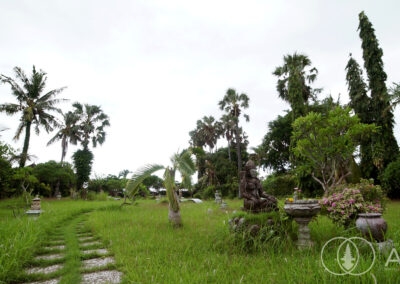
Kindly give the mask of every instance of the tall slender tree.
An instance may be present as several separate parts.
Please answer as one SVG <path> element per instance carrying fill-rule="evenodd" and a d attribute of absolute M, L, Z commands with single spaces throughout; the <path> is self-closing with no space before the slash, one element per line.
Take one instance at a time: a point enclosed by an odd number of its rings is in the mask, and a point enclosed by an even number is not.
<path fill-rule="evenodd" d="M 280 98 L 289 103 L 292 109 L 293 119 L 294 121 L 297 117 L 304 116 L 307 112 L 309 100 L 316 97 L 316 94 L 321 90 L 311 88 L 310 84 L 316 80 L 318 71 L 315 67 L 311 67 L 311 60 L 306 55 L 295 53 L 292 55 L 288 55 L 284 56 L 283 61 L 284 61 L 283 65 L 276 68 L 272 75 L 278 76 L 277 89 Z"/>
<path fill-rule="evenodd" d="M 83 149 L 76 151 L 73 156 L 74 162 L 78 177 L 77 182 L 77 187 L 81 188 L 84 182 L 88 181 L 91 171 L 91 167 L 93 160 L 93 155 L 89 148 L 90 141 L 94 149 L 98 144 L 102 145 L 105 141 L 106 135 L 105 128 L 110 126 L 109 118 L 102 110 L 100 106 L 86 104 L 74 103 L 73 106 L 75 108 L 74 112 L 79 118 L 79 128 L 82 133 L 81 144 L 82 142 Z M 86 196 L 86 190 L 83 191 L 83 196 Z"/>
<path fill-rule="evenodd" d="M 238 94 L 235 90 L 230 88 L 227 91 L 225 95 L 219 103 L 220 109 L 225 111 L 227 115 L 231 116 L 235 126 L 235 131 L 236 147 L 238 166 L 238 175 L 240 174 L 242 167 L 241 146 L 240 148 L 241 143 L 241 139 L 239 126 L 239 122 L 242 110 L 249 108 L 249 100 L 248 96 L 244 93 Z M 248 123 L 249 119 L 249 115 L 243 113 L 243 116 Z M 239 197 L 241 197 L 240 194 L 240 189 L 239 192 Z"/>
<path fill-rule="evenodd" d="M 230 162 L 231 160 L 231 142 L 234 137 L 235 129 L 235 123 L 230 114 L 225 114 L 221 117 L 220 122 L 220 127 L 222 136 L 226 138 L 228 146 L 228 155 Z"/>
<path fill-rule="evenodd" d="M 346 79 L 348 87 L 350 100 L 349 105 L 354 111 L 360 119 L 360 122 L 368 124 L 373 123 L 374 121 L 371 115 L 371 100 L 367 93 L 367 86 L 364 81 L 362 75 L 362 70 L 356 60 L 350 55 L 350 57 L 346 67 Z M 360 154 L 361 158 L 360 167 L 363 176 L 376 179 L 377 178 L 378 170 L 373 161 L 373 156 L 372 137 L 364 137 L 360 147 Z"/>
<path fill-rule="evenodd" d="M 370 115 L 376 125 L 380 127 L 380 131 L 379 135 L 374 135 L 372 139 L 373 153 L 374 164 L 381 170 L 389 163 L 395 160 L 399 152 L 398 145 L 393 133 L 394 121 L 393 112 L 389 109 L 390 105 L 390 99 L 386 85 L 387 76 L 384 70 L 384 66 L 382 58 L 383 52 L 376 37 L 374 28 L 365 13 L 362 11 L 359 15 L 359 33 L 362 43 L 364 65 L 368 79 L 369 88 L 371 92 Z"/>
<path fill-rule="evenodd" d="M 27 159 L 31 133 L 31 128 L 33 125 L 36 134 L 40 134 L 40 127 L 43 127 L 47 133 L 51 132 L 58 124 L 55 116 L 54 115 L 55 112 L 61 112 L 61 110 L 55 106 L 63 99 L 57 99 L 56 96 L 65 89 L 65 87 L 52 90 L 44 94 L 43 95 L 46 85 L 47 77 L 45 72 L 41 70 L 38 72 L 33 65 L 32 75 L 29 79 L 20 67 L 15 67 L 14 70 L 16 78 L 23 83 L 19 85 L 16 80 L 4 75 L 0 75 L 0 82 L 5 83 L 10 85 L 12 93 L 17 99 L 17 103 L 8 103 L 0 105 L 0 112 L 4 112 L 9 115 L 13 115 L 17 113 L 21 113 L 20 123 L 17 129 L 14 139 L 19 140 L 21 133 L 25 130 L 24 144 L 22 152 L 20 156 L 19 165 L 20 167 L 24 167 Z"/>

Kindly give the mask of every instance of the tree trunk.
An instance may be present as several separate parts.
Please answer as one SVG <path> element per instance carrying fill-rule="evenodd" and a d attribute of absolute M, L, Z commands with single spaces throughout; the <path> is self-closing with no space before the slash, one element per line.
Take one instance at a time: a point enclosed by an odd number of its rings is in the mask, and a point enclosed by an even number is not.
<path fill-rule="evenodd" d="M 171 222 L 174 227 L 178 227 L 182 226 L 181 215 L 180 216 L 180 211 L 179 209 L 176 213 L 169 205 L 169 211 L 168 218 L 170 222 Z"/>
<path fill-rule="evenodd" d="M 20 164 L 20 168 L 23 168 L 25 165 L 27 158 L 28 149 L 29 145 L 30 136 L 31 124 L 33 124 L 29 121 L 26 123 L 25 130 L 26 131 L 25 136 L 23 150 L 21 155 Z"/>
<path fill-rule="evenodd" d="M 240 148 L 240 137 L 239 131 L 238 122 L 236 122 L 235 132 L 236 136 L 236 147 L 237 153 L 238 171 L 238 176 L 240 179 L 240 173 L 242 169 L 241 151 Z M 239 188 L 238 195 L 239 198 L 242 198 L 240 190 L 240 186 Z M 240 185 L 240 182 L 239 183 Z"/>
<path fill-rule="evenodd" d="M 228 139 L 228 153 L 229 161 L 231 161 L 231 155 L 230 146 L 230 142 Z"/>

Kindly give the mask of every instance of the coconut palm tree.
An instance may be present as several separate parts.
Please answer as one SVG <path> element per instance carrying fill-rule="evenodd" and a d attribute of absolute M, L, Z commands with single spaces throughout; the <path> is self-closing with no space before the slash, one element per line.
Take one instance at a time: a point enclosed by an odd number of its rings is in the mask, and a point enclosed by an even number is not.
<path fill-rule="evenodd" d="M 171 158 L 171 165 L 166 167 L 162 165 L 155 164 L 147 165 L 133 173 L 132 177 L 128 182 L 126 186 L 126 190 L 130 196 L 134 196 L 138 191 L 141 184 L 145 178 L 160 170 L 164 169 L 164 185 L 167 191 L 167 195 L 169 202 L 169 213 L 168 217 L 170 222 L 175 226 L 182 226 L 180 211 L 179 200 L 176 192 L 177 188 L 175 181 L 175 176 L 177 171 L 179 172 L 182 178 L 182 183 L 185 188 L 191 188 L 191 177 L 195 171 L 195 165 L 189 150 L 185 150 L 180 153 L 174 154 Z"/>
<path fill-rule="evenodd" d="M 234 89 L 228 89 L 223 99 L 219 103 L 220 109 L 225 111 L 227 116 L 228 115 L 231 117 L 234 124 L 235 131 L 236 147 L 238 166 L 238 176 L 241 171 L 242 167 L 241 151 L 240 146 L 241 145 L 240 141 L 241 141 L 239 125 L 239 121 L 242 110 L 249 107 L 249 99 L 247 95 L 243 93 L 239 95 Z M 243 114 L 243 116 L 248 123 L 250 117 L 246 114 Z M 240 189 L 239 191 L 239 198 L 240 196 Z"/>
<path fill-rule="evenodd" d="M 58 124 L 56 119 L 52 112 L 61 112 L 61 110 L 55 106 L 63 99 L 56 99 L 56 96 L 65 89 L 65 87 L 52 90 L 42 95 L 46 86 L 47 75 L 43 70 L 37 71 L 33 65 L 32 75 L 29 79 L 20 67 L 14 67 L 15 77 L 23 83 L 20 85 L 13 79 L 4 75 L 0 75 L 0 82 L 11 85 L 12 94 L 17 98 L 17 103 L 6 103 L 0 105 L 0 112 L 4 112 L 8 115 L 13 115 L 17 113 L 21 113 L 20 123 L 17 129 L 14 139 L 18 140 L 21 134 L 25 129 L 25 135 L 22 153 L 20 157 L 19 164 L 20 167 L 24 167 L 27 159 L 31 132 L 31 127 L 34 126 L 35 134 L 40 134 L 40 127 L 43 127 L 47 133 L 51 132 Z"/>
<path fill-rule="evenodd" d="M 76 145 L 78 141 L 81 141 L 82 133 L 79 127 L 79 116 L 75 113 L 70 111 L 66 113 L 62 113 L 63 119 L 63 123 L 58 127 L 60 128 L 56 135 L 46 144 L 49 146 L 57 141 L 61 140 L 62 155 L 61 156 L 61 164 L 63 164 L 68 148 L 69 143 Z"/>

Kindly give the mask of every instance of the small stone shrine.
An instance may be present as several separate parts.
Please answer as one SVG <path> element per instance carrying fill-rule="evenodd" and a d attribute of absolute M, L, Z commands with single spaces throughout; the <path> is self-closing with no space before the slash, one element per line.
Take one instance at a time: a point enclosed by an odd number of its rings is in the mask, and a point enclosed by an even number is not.
<path fill-rule="evenodd" d="M 32 200 L 32 204 L 30 210 L 29 210 L 25 213 L 29 215 L 29 216 L 33 216 L 35 217 L 39 216 L 42 212 L 40 203 L 41 199 L 37 196 Z"/>

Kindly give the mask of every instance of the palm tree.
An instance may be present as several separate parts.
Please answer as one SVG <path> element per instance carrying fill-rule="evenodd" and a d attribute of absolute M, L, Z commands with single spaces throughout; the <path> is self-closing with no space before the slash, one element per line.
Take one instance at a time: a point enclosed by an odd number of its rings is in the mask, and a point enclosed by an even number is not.
<path fill-rule="evenodd" d="M 228 114 L 224 114 L 221 118 L 219 124 L 220 129 L 222 136 L 226 138 L 228 143 L 228 153 L 229 159 L 231 162 L 231 149 L 230 151 L 231 143 L 232 139 L 233 139 L 235 127 L 235 123 L 231 116 Z"/>
<path fill-rule="evenodd" d="M 167 195 L 169 202 L 169 213 L 168 217 L 170 222 L 175 226 L 182 226 L 178 196 L 176 193 L 177 187 L 175 181 L 175 175 L 178 170 L 182 178 L 182 183 L 185 188 L 191 188 L 191 177 L 195 171 L 195 165 L 189 150 L 185 150 L 180 153 L 174 154 L 171 158 L 171 165 L 166 167 L 162 165 L 155 164 L 147 165 L 132 174 L 132 178 L 127 182 L 126 189 L 130 196 L 134 196 L 138 191 L 140 186 L 144 179 L 159 170 L 164 169 L 164 185 L 167 191 Z"/>
<path fill-rule="evenodd" d="M 63 121 L 58 132 L 56 134 L 47 144 L 48 146 L 52 144 L 57 141 L 61 140 L 62 153 L 61 158 L 61 164 L 63 164 L 64 159 L 66 155 L 69 142 L 76 146 L 78 141 L 81 141 L 82 133 L 80 129 L 78 124 L 79 120 L 79 116 L 75 113 L 70 111 L 66 113 L 67 114 L 62 113 Z"/>
<path fill-rule="evenodd" d="M 36 134 L 40 134 L 40 127 L 43 127 L 47 133 L 51 132 L 58 124 L 56 119 L 50 112 L 61 112 L 60 109 L 55 107 L 62 100 L 54 98 L 65 89 L 65 87 L 52 90 L 42 95 L 46 85 L 47 76 L 43 70 L 37 71 L 33 65 L 32 75 L 29 79 L 20 67 L 15 67 L 14 70 L 16 78 L 22 82 L 22 87 L 13 79 L 4 75 L 0 75 L 0 82 L 9 84 L 13 94 L 19 103 L 8 103 L 0 105 L 0 112 L 4 112 L 8 115 L 13 115 L 17 113 L 21 113 L 20 123 L 17 129 L 14 139 L 18 140 L 21 134 L 25 129 L 25 135 L 23 148 L 19 164 L 20 167 L 24 167 L 27 159 L 31 132 L 31 127 L 34 126 Z"/>
<path fill-rule="evenodd" d="M 235 129 L 236 146 L 238 165 L 238 176 L 240 173 L 242 168 L 241 149 L 240 150 L 241 140 L 239 126 L 239 120 L 241 113 L 242 109 L 245 109 L 249 107 L 249 99 L 247 95 L 243 93 L 239 95 L 234 89 L 228 89 L 225 96 L 219 103 L 220 109 L 225 111 L 227 115 L 231 117 L 233 121 Z M 242 114 L 247 122 L 249 121 L 249 116 L 246 114 Z M 240 189 L 239 192 L 239 197 L 241 197 L 240 194 Z"/>
<path fill-rule="evenodd" d="M 278 77 L 277 90 L 279 94 L 279 97 L 290 104 L 293 110 L 294 118 L 305 115 L 306 113 L 306 106 L 309 99 L 314 98 L 315 100 L 315 93 L 321 92 L 319 88 L 314 90 L 308 85 L 316 80 L 318 72 L 317 68 L 311 68 L 307 71 L 306 68 L 311 66 L 311 60 L 306 55 L 295 53 L 292 55 L 288 55 L 284 56 L 284 64 L 276 68 L 273 74 Z"/>
<path fill-rule="evenodd" d="M 90 176 L 93 158 L 93 155 L 89 148 L 90 141 L 95 148 L 98 144 L 102 145 L 105 141 L 106 136 L 105 127 L 110 126 L 109 118 L 102 110 L 100 106 L 85 104 L 83 105 L 77 102 L 72 105 L 75 109 L 74 112 L 79 118 L 79 128 L 82 133 L 81 141 L 83 149 L 75 152 L 73 156 L 74 163 L 77 175 L 77 187 L 81 188 L 84 183 L 88 181 Z M 86 188 L 84 188 L 82 192 L 83 199 L 86 197 Z"/>
<path fill-rule="evenodd" d="M 100 106 L 92 105 L 87 104 L 83 105 L 77 102 L 72 105 L 75 109 L 74 113 L 80 117 L 80 128 L 82 132 L 82 144 L 85 149 L 87 148 L 91 140 L 93 147 L 95 147 L 99 144 L 102 145 L 105 141 L 106 133 L 104 130 L 105 127 L 110 126 L 109 118 L 102 110 Z"/>

